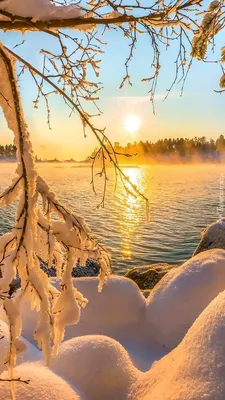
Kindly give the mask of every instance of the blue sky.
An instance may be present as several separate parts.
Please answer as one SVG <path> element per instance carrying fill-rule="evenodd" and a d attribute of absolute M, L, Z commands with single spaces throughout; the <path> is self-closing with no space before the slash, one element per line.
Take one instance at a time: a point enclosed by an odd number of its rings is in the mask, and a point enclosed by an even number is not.
<path fill-rule="evenodd" d="M 130 68 L 133 84 L 131 89 L 127 84 L 121 91 L 119 87 L 124 73 L 124 64 L 128 51 L 127 40 L 117 31 L 106 32 L 104 39 L 108 44 L 104 48 L 105 52 L 101 66 L 100 79 L 104 85 L 99 104 L 104 114 L 96 123 L 102 127 L 106 126 L 109 137 L 114 141 L 125 143 L 129 140 L 150 140 L 155 141 L 162 137 L 198 136 L 215 137 L 225 133 L 225 115 L 224 111 L 225 95 L 218 95 L 213 91 L 218 88 L 221 71 L 218 64 L 206 64 L 195 61 L 187 80 L 183 97 L 180 97 L 180 85 L 175 85 L 168 99 L 163 101 L 166 91 L 173 79 L 175 70 L 174 61 L 176 54 L 174 45 L 168 52 L 162 52 L 162 68 L 155 99 L 156 115 L 153 115 L 151 103 L 148 98 L 148 85 L 140 82 L 141 78 L 151 76 L 150 68 L 152 51 L 148 36 L 141 35 L 138 42 L 136 52 Z M 26 116 L 36 152 L 40 156 L 45 157 L 74 158 L 81 159 L 90 154 L 96 143 L 91 133 L 84 139 L 81 125 L 78 116 L 68 118 L 69 112 L 58 95 L 51 99 L 52 115 L 52 130 L 49 131 L 46 122 L 46 117 L 43 105 L 41 105 L 39 110 L 34 110 L 32 101 L 35 97 L 35 89 L 30 78 L 26 75 L 22 78 L 20 85 Z M 26 44 L 22 47 L 17 49 L 26 59 L 32 62 L 40 69 L 41 63 L 39 51 L 42 47 L 54 49 L 55 41 L 47 35 L 38 33 L 30 33 L 24 36 L 14 33 L 1 34 L 0 39 L 7 45 L 11 47 L 22 40 L 26 39 Z M 131 114 L 136 114 L 140 119 L 141 125 L 137 132 L 131 136 L 124 128 L 124 119 Z M 1 132 L 1 143 L 12 142 L 12 134 L 8 131 L 2 114 L 0 114 Z M 217 40 L 217 55 L 210 54 L 210 59 L 214 59 L 218 56 L 220 47 L 224 45 L 222 35 Z"/>

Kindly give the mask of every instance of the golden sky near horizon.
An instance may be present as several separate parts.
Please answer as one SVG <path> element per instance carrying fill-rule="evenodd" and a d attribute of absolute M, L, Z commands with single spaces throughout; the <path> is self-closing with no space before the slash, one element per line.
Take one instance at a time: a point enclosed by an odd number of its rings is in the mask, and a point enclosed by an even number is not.
<path fill-rule="evenodd" d="M 163 103 L 156 100 L 157 111 L 156 115 L 154 115 L 147 97 L 134 97 L 128 96 L 113 98 L 106 98 L 104 102 L 104 113 L 102 117 L 93 119 L 93 122 L 99 127 L 107 127 L 106 131 L 112 142 L 118 141 L 124 145 L 128 142 L 149 140 L 154 142 L 165 137 L 190 137 L 197 136 L 216 137 L 223 133 L 219 122 L 217 125 L 209 112 L 205 117 L 204 125 L 202 122 L 202 115 L 200 111 L 198 119 L 194 118 L 190 118 L 182 112 L 174 118 L 174 109 L 177 105 L 178 99 L 180 108 L 185 108 L 186 102 L 190 103 L 188 115 L 191 111 L 191 98 L 185 97 L 179 100 L 175 95 Z M 87 138 L 84 138 L 82 126 L 80 119 L 75 115 L 69 118 L 67 109 L 58 107 L 52 107 L 51 120 L 52 129 L 49 131 L 46 121 L 46 115 L 43 109 L 33 110 L 30 105 L 26 110 L 29 130 L 31 134 L 35 152 L 40 158 L 53 158 L 66 159 L 73 158 L 79 160 L 83 160 L 93 151 L 97 144 L 92 132 L 87 131 Z M 12 143 L 13 137 L 12 133 L 8 130 L 2 113 L 0 113 L 0 120 L 3 124 L 3 129 L 1 129 L 0 140 L 1 144 Z"/>
<path fill-rule="evenodd" d="M 175 85 L 167 100 L 163 101 L 168 89 L 174 79 L 176 52 L 176 46 L 171 46 L 167 52 L 163 52 L 161 62 L 162 66 L 155 98 L 155 116 L 153 112 L 148 93 L 149 89 L 149 83 L 141 83 L 141 78 L 151 75 L 151 47 L 147 38 L 141 35 L 131 66 L 132 87 L 125 85 L 120 91 L 119 87 L 124 76 L 124 64 L 128 50 L 128 42 L 116 31 L 108 31 L 105 38 L 107 43 L 100 68 L 100 79 L 105 88 L 99 93 L 100 100 L 98 104 L 103 113 L 101 117 L 93 118 L 92 122 L 99 128 L 106 128 L 106 133 L 112 142 L 119 141 L 123 146 L 129 141 L 156 141 L 163 138 L 205 136 L 209 138 L 216 138 L 220 135 L 225 133 L 224 95 L 219 95 L 213 91 L 218 88 L 221 70 L 218 64 L 208 63 L 201 63 L 195 60 L 185 85 L 184 95 L 180 97 L 181 84 Z M 44 101 L 40 101 L 40 108 L 35 110 L 33 102 L 38 91 L 26 72 L 21 78 L 19 83 L 27 122 L 31 134 L 35 152 L 40 158 L 55 158 L 66 159 L 73 158 L 79 160 L 85 159 L 96 147 L 97 143 L 92 133 L 87 130 L 87 138 L 84 137 L 81 121 L 77 115 L 73 115 L 69 118 L 70 111 L 59 96 L 50 96 L 51 118 L 52 130 L 48 129 Z M 31 33 L 23 36 L 27 42 L 16 49 L 27 59 L 32 61 L 39 69 L 42 64 L 39 52 L 43 45 L 43 37 L 39 34 L 34 37 Z M 0 144 L 12 143 L 13 137 L 7 128 L 1 110 L 0 113 Z M 21 38 L 14 32 L 7 36 L 7 43 L 13 47 Z M 219 52 L 224 40 L 223 35 L 219 40 L 219 46 L 214 50 L 213 57 Z M 44 35 L 46 48 L 52 49 L 53 42 Z M 90 101 L 88 107 L 91 108 Z"/>

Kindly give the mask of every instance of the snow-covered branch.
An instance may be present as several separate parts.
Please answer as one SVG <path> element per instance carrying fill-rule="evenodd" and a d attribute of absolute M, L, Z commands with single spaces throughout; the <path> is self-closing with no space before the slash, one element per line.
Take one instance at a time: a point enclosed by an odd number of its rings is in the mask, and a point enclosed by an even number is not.
<path fill-rule="evenodd" d="M 39 321 L 34 335 L 46 358 L 47 363 L 49 363 L 51 354 L 51 344 L 53 340 L 55 353 L 64 335 L 65 326 L 79 322 L 80 308 L 86 305 L 87 301 L 72 285 L 72 269 L 76 264 L 76 260 L 81 259 L 82 265 L 88 257 L 96 259 L 101 267 L 99 290 L 111 272 L 109 257 L 107 251 L 99 244 L 82 218 L 77 216 L 60 204 L 45 182 L 37 173 L 35 169 L 33 153 L 26 124 L 24 119 L 15 72 L 15 61 L 6 49 L 0 44 L 0 71 L 1 75 L 0 90 L 2 94 L 0 100 L 9 128 L 14 132 L 17 149 L 18 165 L 15 178 L 10 186 L 0 197 L 2 206 L 10 204 L 20 196 L 14 228 L 12 232 L 0 237 L 0 303 L 3 307 L 8 318 L 10 330 L 10 346 L 6 361 L 8 365 L 13 389 L 13 368 L 19 348 L 21 351 L 21 344 L 18 338 L 21 332 L 21 320 L 19 310 L 20 300 L 25 296 L 33 308 L 39 310 Z M 40 268 L 39 256 L 46 259 L 51 267 L 53 259 L 56 267 L 58 277 L 61 278 L 61 292 L 52 287 L 47 276 Z M 13 279 L 17 274 L 21 282 L 21 293 L 16 303 L 10 294 L 10 285 Z M 58 221 L 53 221 L 50 215 L 54 212 L 58 217 Z M 39 194 L 41 196 L 43 205 L 41 210 L 38 201 Z M 73 312 L 76 307 L 77 312 L 75 317 Z"/>
<path fill-rule="evenodd" d="M 189 19 L 188 15 L 184 19 L 180 14 L 181 11 L 188 11 L 190 7 L 199 6 L 199 0 L 195 0 L 183 2 L 178 0 L 173 3 L 166 4 L 157 1 L 151 5 L 143 5 L 138 2 L 132 2 L 126 5 L 121 2 L 111 1 L 91 1 L 84 5 L 70 5 L 58 6 L 52 3 L 48 0 L 24 0 L 20 3 L 16 0 L 4 0 L 0 2 L 0 28 L 4 29 L 29 30 L 55 29 L 60 28 L 74 28 L 84 30 L 100 25 L 116 25 L 136 23 L 140 23 L 157 27 L 183 25 L 183 18 L 186 25 Z"/>
<path fill-rule="evenodd" d="M 70 18 L 77 18 L 81 17 L 83 13 L 81 7 L 73 5 L 67 5 L 57 6 L 49 0 L 23 0 L 19 2 L 16 0 L 1 0 L 0 3 L 1 15 L 2 15 L 1 19 L 6 19 L 23 20 L 28 19 L 32 22 L 38 21 L 61 20 Z"/>

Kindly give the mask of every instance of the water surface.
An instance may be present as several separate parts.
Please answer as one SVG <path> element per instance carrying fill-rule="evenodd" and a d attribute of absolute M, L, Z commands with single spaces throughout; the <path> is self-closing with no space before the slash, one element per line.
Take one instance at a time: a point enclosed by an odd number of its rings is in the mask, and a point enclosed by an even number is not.
<path fill-rule="evenodd" d="M 149 198 L 150 206 L 150 222 L 146 224 L 144 200 L 127 195 L 120 183 L 115 193 L 114 189 L 113 170 L 109 169 L 108 174 L 110 181 L 104 209 L 95 209 L 100 200 L 100 195 L 96 197 L 92 191 L 90 183 L 91 179 L 91 168 L 77 168 L 72 164 L 67 164 L 38 164 L 37 169 L 56 193 L 59 199 L 74 212 L 83 215 L 91 227 L 100 237 L 101 242 L 109 248 L 111 255 L 114 272 L 123 274 L 128 268 L 158 262 L 183 262 L 191 256 L 200 238 L 200 233 L 206 225 L 218 219 L 218 207 L 222 207 L 224 194 L 223 187 L 223 180 L 225 186 L 225 165 L 179 165 L 141 166 L 137 168 L 124 168 L 125 173 L 145 194 Z M 14 212 L 14 206 L 6 209 L 0 209 L 0 233 L 7 232 L 13 224 Z M 0 164 L 0 187 L 1 191 L 11 182 L 15 168 L 15 164 Z M 96 177 L 97 190 L 100 194 L 102 186 L 100 178 Z"/>

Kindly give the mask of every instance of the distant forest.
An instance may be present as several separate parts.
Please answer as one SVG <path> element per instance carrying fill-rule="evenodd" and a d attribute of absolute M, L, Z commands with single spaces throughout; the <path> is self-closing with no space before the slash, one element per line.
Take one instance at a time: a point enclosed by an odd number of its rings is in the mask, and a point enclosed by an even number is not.
<path fill-rule="evenodd" d="M 17 146 L 9 144 L 11 145 L 0 145 L 0 159 L 3 160 L 15 160 L 16 158 L 16 147 Z"/>
<path fill-rule="evenodd" d="M 183 138 L 161 139 L 154 143 L 150 141 L 143 142 L 143 141 L 131 143 L 127 143 L 127 145 L 123 146 L 118 142 L 114 142 L 114 148 L 119 161 L 123 163 L 135 163 L 174 162 L 225 162 L 225 139 L 222 134 L 217 140 L 211 139 L 207 140 L 206 137 Z M 95 149 L 91 157 L 95 155 L 96 151 Z"/>
<path fill-rule="evenodd" d="M 207 140 L 206 137 L 183 138 L 161 139 L 154 143 L 150 141 L 143 142 L 143 141 L 129 143 L 125 146 L 121 146 L 119 142 L 114 142 L 114 149 L 120 162 L 128 164 L 140 163 L 169 162 L 225 162 L 225 137 L 221 134 L 217 140 L 211 139 Z M 12 161 L 16 159 L 16 145 L 0 145 L 0 161 Z M 86 159 L 86 162 L 90 162 L 92 157 L 96 154 L 97 150 L 96 148 L 91 156 Z M 36 156 L 36 161 L 41 161 L 37 158 Z M 52 161 L 60 161 L 56 159 Z"/>

